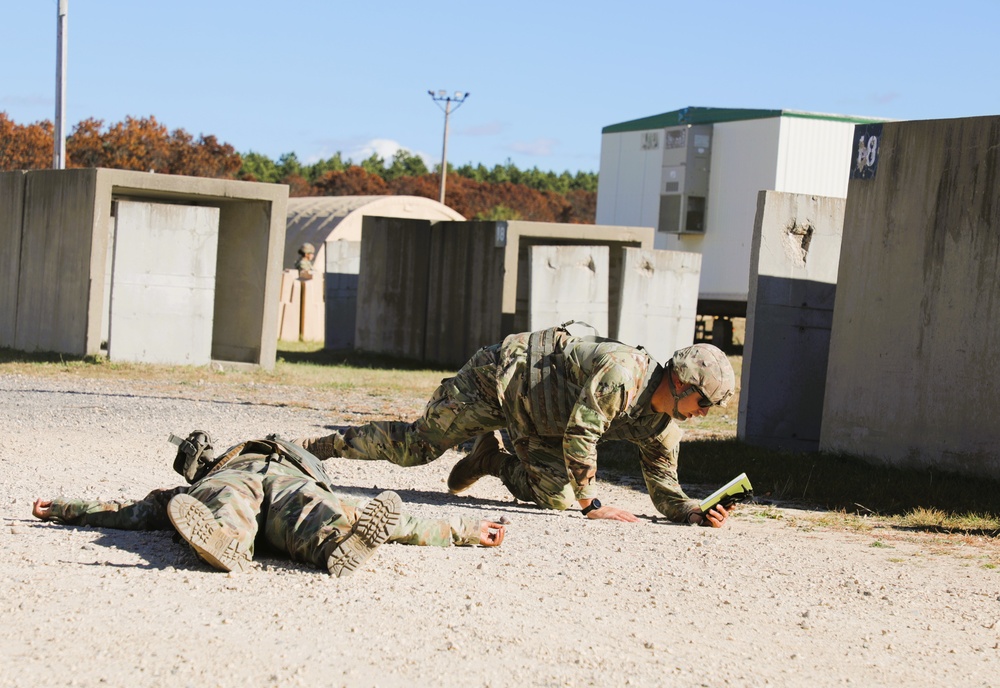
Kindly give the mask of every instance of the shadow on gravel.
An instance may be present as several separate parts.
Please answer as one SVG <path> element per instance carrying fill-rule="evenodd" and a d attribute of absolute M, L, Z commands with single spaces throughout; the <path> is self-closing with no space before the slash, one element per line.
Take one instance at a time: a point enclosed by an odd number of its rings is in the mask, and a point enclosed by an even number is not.
<path fill-rule="evenodd" d="M 558 513 L 541 508 L 534 504 L 516 501 L 512 498 L 508 500 L 501 500 L 462 495 L 454 495 L 444 491 L 440 492 L 416 489 L 398 488 L 390 484 L 373 487 L 342 484 L 333 484 L 335 492 L 363 498 L 371 498 L 383 490 L 392 490 L 400 496 L 404 504 L 404 512 L 406 503 L 440 506 L 458 505 L 467 506 L 485 506 L 514 512 L 535 513 L 543 512 Z"/>
<path fill-rule="evenodd" d="M 354 368 L 361 368 L 391 370 L 445 370 L 446 368 L 429 364 L 425 362 L 376 354 L 363 353 L 352 350 L 336 350 L 296 351 L 285 348 L 279 343 L 277 355 L 278 360 L 294 364 L 306 364 L 332 366 L 348 366 Z"/>
<path fill-rule="evenodd" d="M 210 565 L 200 560 L 194 552 L 180 536 L 171 531 L 128 531 L 77 526 L 60 526 L 95 531 L 100 535 L 84 549 L 93 550 L 94 561 L 88 562 L 77 561 L 72 563 L 83 566 L 146 570 L 215 571 Z M 255 543 L 254 561 L 262 570 L 291 570 L 311 572 L 322 572 L 309 564 L 290 560 L 282 553 L 275 551 L 261 540 Z M 144 559 L 146 563 L 134 564 L 111 563 L 102 559 L 101 548 L 131 552 Z"/>
<path fill-rule="evenodd" d="M 107 391 L 90 391 L 74 389 L 41 389 L 33 388 L 17 390 L 22 393 L 40 394 L 77 395 L 85 397 L 165 400 L 190 402 L 222 406 L 258 406 L 282 408 L 288 407 L 303 408 L 310 408 L 297 403 L 270 402 L 251 400 L 229 400 L 207 397 L 200 398 L 185 396 L 176 396 L 153 394 L 115 392 Z M 329 426 L 334 429 L 338 427 Z M 313 410 L 322 410 L 317 408 Z"/>

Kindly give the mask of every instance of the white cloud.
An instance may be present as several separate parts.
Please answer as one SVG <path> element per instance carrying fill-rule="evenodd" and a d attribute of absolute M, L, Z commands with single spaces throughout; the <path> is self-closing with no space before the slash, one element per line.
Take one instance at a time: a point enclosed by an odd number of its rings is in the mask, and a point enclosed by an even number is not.
<path fill-rule="evenodd" d="M 376 153 L 388 164 L 398 150 L 404 150 L 423 159 L 429 169 L 435 164 L 433 157 L 421 151 L 416 151 L 402 145 L 395 140 L 376 138 L 365 141 L 358 140 L 325 142 L 324 152 L 310 156 L 305 160 L 305 164 L 313 164 L 321 160 L 327 159 L 334 153 L 325 151 L 340 151 L 343 159 L 359 164 Z"/>
<path fill-rule="evenodd" d="M 509 144 L 508 149 L 514 152 L 534 156 L 551 156 L 556 145 L 558 145 L 558 141 L 554 139 L 541 138 L 533 141 L 520 141 Z"/>
<path fill-rule="evenodd" d="M 376 138 L 358 145 L 343 155 L 357 164 L 370 157 L 374 152 L 389 163 L 397 151 L 404 150 L 423 159 L 428 168 L 433 164 L 432 159 L 428 154 L 405 147 L 398 142 L 393 140 Z"/>

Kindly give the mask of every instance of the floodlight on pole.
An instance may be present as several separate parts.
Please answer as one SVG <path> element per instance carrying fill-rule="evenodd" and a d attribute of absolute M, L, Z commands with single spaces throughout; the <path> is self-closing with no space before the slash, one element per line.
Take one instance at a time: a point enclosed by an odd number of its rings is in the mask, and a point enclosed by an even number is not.
<path fill-rule="evenodd" d="M 65 106 L 67 46 L 67 28 L 68 0 L 58 0 L 57 7 L 57 45 L 56 76 L 56 101 L 55 122 L 53 134 L 54 145 L 53 169 L 65 169 L 66 165 L 65 138 Z"/>
<path fill-rule="evenodd" d="M 449 128 L 449 117 L 451 112 L 459 107 L 467 98 L 470 94 L 466 92 L 455 91 L 454 95 L 448 95 L 446 90 L 440 90 L 436 93 L 432 90 L 428 90 L 428 93 L 431 97 L 445 113 L 443 142 L 441 168 L 441 176 L 439 202 L 444 204 L 445 200 L 446 175 L 447 171 L 447 147 Z M 443 101 L 444 106 L 440 106 Z M 454 108 L 451 107 L 454 102 Z"/>

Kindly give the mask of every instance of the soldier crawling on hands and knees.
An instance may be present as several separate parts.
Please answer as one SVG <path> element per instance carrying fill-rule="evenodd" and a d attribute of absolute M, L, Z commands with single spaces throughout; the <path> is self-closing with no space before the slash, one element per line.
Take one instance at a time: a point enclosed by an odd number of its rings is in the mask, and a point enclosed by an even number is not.
<path fill-rule="evenodd" d="M 480 349 L 454 376 L 443 381 L 415 422 L 378 421 L 325 436 L 294 440 L 317 456 L 388 460 L 402 466 L 424 465 L 467 439 L 477 438 L 471 452 L 454 466 L 447 482 L 451 493 L 463 492 L 484 475 L 498 476 L 515 498 L 562 511 L 577 503 L 587 518 L 638 521 L 631 512 L 601 503 L 596 497 L 597 443 L 602 440 L 627 440 L 640 449 L 642 473 L 655 507 L 671 520 L 721 528 L 729 513 L 722 505 L 702 514 L 698 501 L 687 498 L 677 480 L 678 445 L 682 434 L 677 422 L 705 415 L 715 406 L 725 406 L 735 392 L 735 373 L 723 352 L 710 344 L 698 344 L 677 351 L 663 367 L 641 348 L 602 338 L 572 336 L 566 328 L 567 324 L 547 330 L 510 335 L 503 342 Z M 516 454 L 505 452 L 495 431 L 506 427 Z"/>
<path fill-rule="evenodd" d="M 499 546 L 506 532 L 502 524 L 459 516 L 444 520 L 421 519 L 402 513 L 402 503 L 396 492 L 386 491 L 367 501 L 335 493 L 321 463 L 302 448 L 276 437 L 239 443 L 216 460 L 207 433 L 196 431 L 185 440 L 171 436 L 180 447 L 174 467 L 192 484 L 165 490 L 155 490 L 141 501 L 105 502 L 74 500 L 35 500 L 32 512 L 37 518 L 72 524 L 134 530 L 162 530 L 174 528 L 206 563 L 225 571 L 244 571 L 250 568 L 255 545 L 263 543 L 299 561 L 319 566 L 338 576 L 348 575 L 366 562 L 383 542 L 438 546 L 463 545 Z"/>

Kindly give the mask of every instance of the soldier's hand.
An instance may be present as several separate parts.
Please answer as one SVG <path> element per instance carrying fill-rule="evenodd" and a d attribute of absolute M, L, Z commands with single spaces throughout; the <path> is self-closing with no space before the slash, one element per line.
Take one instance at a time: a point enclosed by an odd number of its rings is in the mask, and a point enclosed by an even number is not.
<path fill-rule="evenodd" d="M 706 513 L 696 512 L 692 515 L 692 522 L 706 527 L 721 528 L 728 517 L 735 509 L 735 506 L 730 506 L 728 510 L 719 503 Z M 697 515 L 697 519 L 693 518 Z"/>
<path fill-rule="evenodd" d="M 639 520 L 635 515 L 628 511 L 608 505 L 604 505 L 599 508 L 588 513 L 586 518 L 595 519 L 615 520 L 629 522 L 636 522 Z"/>
<path fill-rule="evenodd" d="M 505 525 L 486 520 L 482 520 L 480 526 L 480 536 L 479 545 L 486 547 L 492 547 L 501 545 L 505 535 Z"/>
<path fill-rule="evenodd" d="M 52 517 L 51 500 L 44 500 L 39 498 L 34 501 L 32 510 L 32 514 L 37 518 L 44 520 L 48 520 Z"/>

